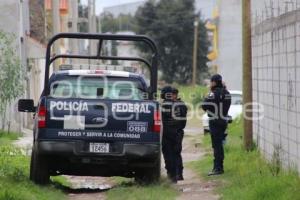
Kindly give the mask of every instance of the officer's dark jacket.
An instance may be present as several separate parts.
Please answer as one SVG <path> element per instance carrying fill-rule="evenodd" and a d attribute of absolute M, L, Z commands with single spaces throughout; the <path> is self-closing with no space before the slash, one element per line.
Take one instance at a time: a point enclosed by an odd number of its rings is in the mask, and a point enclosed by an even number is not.
<path fill-rule="evenodd" d="M 162 111 L 163 131 L 163 137 L 164 137 L 175 140 L 177 139 L 177 135 L 179 131 L 181 131 L 185 128 L 186 124 L 187 107 L 186 106 L 181 100 L 173 101 L 169 100 L 165 100 L 162 104 Z"/>
<path fill-rule="evenodd" d="M 202 109 L 207 112 L 208 112 L 208 116 L 215 119 L 223 119 L 228 116 L 228 112 L 231 104 L 231 96 L 227 89 L 225 87 L 221 86 L 216 86 L 218 87 L 213 88 L 202 104 Z"/>

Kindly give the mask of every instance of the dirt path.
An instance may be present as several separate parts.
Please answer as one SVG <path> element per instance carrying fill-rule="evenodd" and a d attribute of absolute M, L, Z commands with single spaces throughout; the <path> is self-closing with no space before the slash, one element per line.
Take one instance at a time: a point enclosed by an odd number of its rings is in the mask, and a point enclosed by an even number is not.
<path fill-rule="evenodd" d="M 214 194 L 212 190 L 216 187 L 216 183 L 213 181 L 207 181 L 200 179 L 198 175 L 194 173 L 191 169 L 185 167 L 184 172 L 184 176 L 185 180 L 178 182 L 175 187 L 179 190 L 181 194 L 177 199 L 180 200 L 214 200 L 219 199 L 218 195 Z M 189 126 L 186 130 L 185 136 L 183 144 L 183 150 L 182 155 L 184 163 L 188 162 L 198 160 L 205 154 L 201 148 L 200 142 L 202 135 L 201 131 L 201 127 L 197 127 L 193 128 Z"/>
<path fill-rule="evenodd" d="M 26 129 L 24 129 L 23 132 L 23 136 L 19 138 L 19 139 L 14 142 L 14 146 L 15 145 L 20 148 L 21 148 L 24 154 L 29 156 L 31 155 L 32 143 L 33 139 L 33 135 L 32 130 Z"/>

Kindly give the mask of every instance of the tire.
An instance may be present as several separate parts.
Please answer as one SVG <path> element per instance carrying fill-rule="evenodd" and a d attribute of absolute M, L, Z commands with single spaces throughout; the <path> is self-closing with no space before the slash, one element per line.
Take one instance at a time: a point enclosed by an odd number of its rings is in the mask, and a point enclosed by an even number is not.
<path fill-rule="evenodd" d="M 42 155 L 39 155 L 33 148 L 31 157 L 30 174 L 30 180 L 39 185 L 45 185 L 49 183 L 50 181 L 50 177 L 48 165 L 48 161 L 46 157 Z"/>
<path fill-rule="evenodd" d="M 141 185 L 147 184 L 151 184 L 156 183 L 160 180 L 161 170 L 161 160 L 159 157 L 159 159 L 156 163 L 154 167 L 150 168 L 143 169 L 138 172 L 135 177 L 135 181 L 139 184 L 143 184 Z"/>

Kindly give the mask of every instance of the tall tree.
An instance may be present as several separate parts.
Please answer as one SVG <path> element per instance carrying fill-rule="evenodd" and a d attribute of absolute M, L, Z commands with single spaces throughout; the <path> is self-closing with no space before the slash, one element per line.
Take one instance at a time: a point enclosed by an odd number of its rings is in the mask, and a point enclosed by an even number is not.
<path fill-rule="evenodd" d="M 160 57 L 160 66 L 159 66 L 163 73 L 163 79 L 170 83 L 174 82 L 183 83 L 190 83 L 192 76 L 192 65 L 194 25 L 195 18 L 198 18 L 199 22 L 199 32 L 198 37 L 199 45 L 197 60 L 198 58 L 197 73 L 198 83 L 207 73 L 207 56 L 209 44 L 205 24 L 200 18 L 200 13 L 195 12 L 194 0 L 163 0 L 157 1 L 153 0 L 149 0 L 145 5 L 139 8 L 135 16 L 137 25 L 135 31 L 139 34 L 144 34 L 153 38 L 157 44 Z M 146 51 L 143 46 L 139 46 L 142 51 Z"/>
<path fill-rule="evenodd" d="M 16 53 L 17 52 L 15 44 L 15 38 L 13 35 L 0 31 L 0 89 L 0 115 L 2 118 L 2 129 L 6 128 L 5 127 L 6 117 L 6 109 L 12 102 L 14 100 L 21 95 L 23 91 L 22 74 L 22 67 Z"/>

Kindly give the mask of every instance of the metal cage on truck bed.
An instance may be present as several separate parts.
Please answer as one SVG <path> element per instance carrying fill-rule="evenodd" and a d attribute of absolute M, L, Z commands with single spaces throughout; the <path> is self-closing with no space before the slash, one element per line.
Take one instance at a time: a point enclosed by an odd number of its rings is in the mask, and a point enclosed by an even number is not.
<path fill-rule="evenodd" d="M 98 34 L 76 33 L 60 33 L 51 38 L 47 45 L 46 58 L 45 78 L 44 83 L 44 94 L 49 94 L 49 79 L 50 67 L 53 62 L 57 59 L 62 58 L 76 59 L 97 60 L 113 60 L 132 61 L 136 61 L 144 63 L 148 68 L 150 72 L 150 81 L 151 91 L 149 91 L 150 95 L 150 98 L 153 98 L 157 90 L 158 63 L 158 55 L 157 48 L 153 40 L 146 36 L 140 35 L 125 35 L 103 34 Z M 150 61 L 143 58 L 137 57 L 129 57 L 109 56 L 105 56 L 101 55 L 102 47 L 104 41 L 127 41 L 138 42 L 143 43 L 149 47 L 152 52 Z M 76 39 L 80 40 L 84 39 L 91 40 L 98 40 L 97 54 L 95 55 L 66 54 L 52 54 L 51 50 L 54 43 L 60 39 Z"/>

